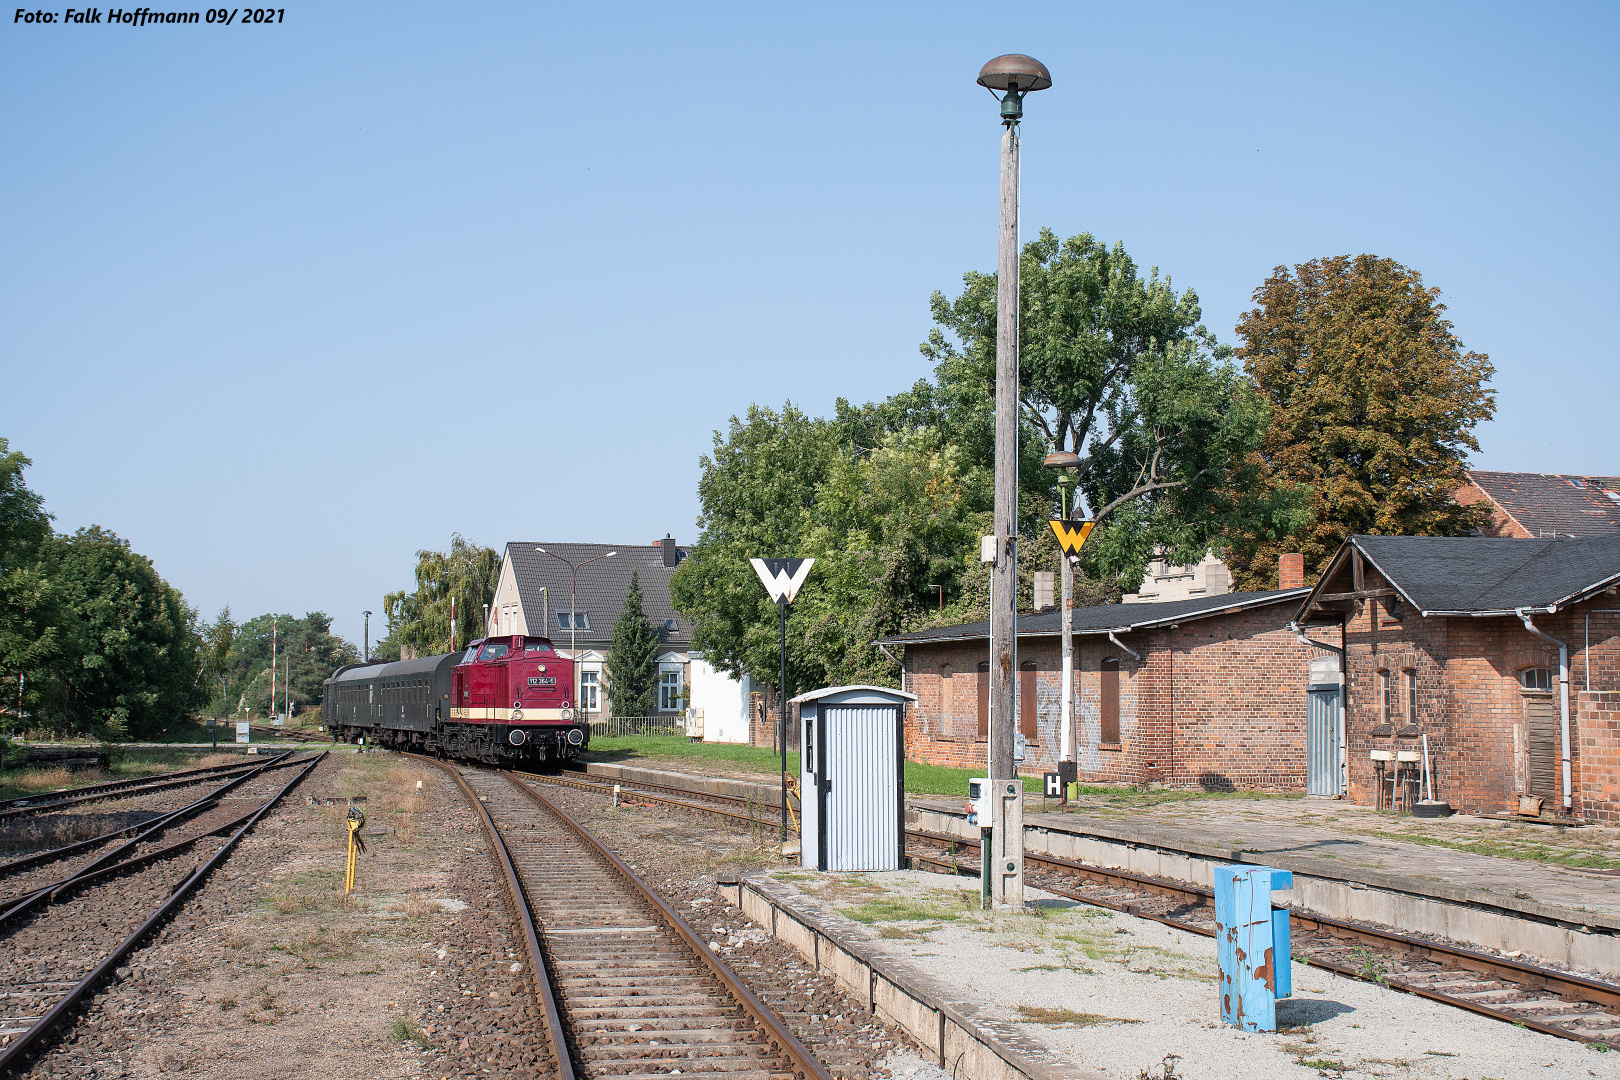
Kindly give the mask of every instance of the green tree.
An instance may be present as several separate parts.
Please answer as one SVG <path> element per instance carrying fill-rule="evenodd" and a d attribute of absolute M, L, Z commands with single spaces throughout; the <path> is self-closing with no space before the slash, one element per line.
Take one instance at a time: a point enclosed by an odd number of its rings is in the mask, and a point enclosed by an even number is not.
<path fill-rule="evenodd" d="M 27 487 L 22 473 L 32 462 L 0 436 L 0 672 L 7 681 L 0 685 L 0 715 L 16 716 L 20 707 L 25 714 L 38 704 L 40 694 L 46 684 L 39 680 L 45 669 L 56 661 L 61 644 L 61 615 L 59 597 L 41 563 L 43 548 L 52 533 L 42 498 Z M 35 680 L 31 689 L 25 685 L 29 677 Z"/>
<path fill-rule="evenodd" d="M 1494 370 L 1485 354 L 1464 352 L 1434 288 L 1425 287 L 1419 273 L 1392 260 L 1365 254 L 1318 259 L 1290 268 L 1278 267 L 1252 297 L 1257 306 L 1239 319 L 1240 357 L 1270 407 L 1270 423 L 1251 465 L 1263 486 L 1309 485 L 1313 520 L 1287 531 L 1233 530 L 1231 564 L 1240 588 L 1274 587 L 1280 553 L 1302 551 L 1309 581 L 1349 534 L 1464 536 L 1485 523 L 1485 508 L 1457 505 L 1452 493 L 1464 482 L 1468 451 L 1479 449 L 1471 429 L 1494 414 L 1494 392 L 1486 387 Z"/>
<path fill-rule="evenodd" d="M 132 551 L 128 542 L 93 525 L 69 537 L 52 537 L 45 546 L 44 567 L 62 601 L 64 644 L 49 674 L 50 686 L 40 705 L 40 718 L 48 725 L 111 739 L 151 735 L 186 717 L 207 698 L 200 686 L 199 660 L 202 651 L 194 616 L 178 592 L 160 578 L 149 559 Z"/>
<path fill-rule="evenodd" d="M 228 605 L 222 608 L 214 622 L 199 626 L 200 645 L 199 676 L 203 681 L 202 689 L 208 700 L 208 707 L 211 712 L 222 713 L 229 711 L 228 699 L 229 687 L 220 685 L 222 677 L 228 679 L 231 668 L 231 655 L 237 629 Z M 220 698 L 213 697 L 216 692 L 223 694 Z"/>
<path fill-rule="evenodd" d="M 300 618 L 287 614 L 265 614 L 246 621 L 236 628 L 229 655 L 231 711 L 269 716 L 272 677 L 271 658 L 274 646 L 276 697 L 279 709 L 289 702 L 300 707 L 321 702 L 324 681 L 341 666 L 362 661 L 359 647 L 331 633 L 331 618 L 318 610 Z"/>
<path fill-rule="evenodd" d="M 613 628 L 606 670 L 609 700 L 613 714 L 619 716 L 649 716 L 657 711 L 658 676 L 657 657 L 659 638 L 644 613 L 643 598 L 638 575 L 634 571 L 620 614 Z"/>
<path fill-rule="evenodd" d="M 458 646 L 484 636 L 483 609 L 495 596 L 501 565 L 501 555 L 492 548 L 479 546 L 454 533 L 449 552 L 417 551 L 416 590 L 387 593 L 383 602 L 391 639 L 418 655 L 438 654 L 452 649 L 451 612 L 453 597 L 456 623 L 453 642 Z"/>
<path fill-rule="evenodd" d="M 1229 530 L 1249 522 L 1297 524 L 1302 493 L 1286 488 L 1257 489 L 1244 471 L 1266 425 L 1266 409 L 1250 383 L 1226 361 L 1229 354 L 1199 322 L 1202 310 L 1192 289 L 1179 293 L 1153 269 L 1145 279 L 1120 244 L 1108 249 L 1087 233 L 1061 241 L 1047 228 L 1025 246 L 1020 262 L 1020 488 L 1041 497 L 1021 502 L 1023 528 L 1033 537 L 1055 504 L 1055 475 L 1039 465 L 1048 450 L 1071 450 L 1081 455 L 1077 489 L 1086 504 L 1078 513 L 1100 523 L 1085 553 L 1085 565 L 1096 573 L 1134 586 L 1157 549 L 1178 561 L 1195 562 Z M 977 463 L 989 469 L 993 454 L 996 328 L 996 275 L 970 272 L 954 301 L 937 292 L 930 301 L 936 325 L 922 349 L 935 363 L 939 402 L 949 429 Z"/>

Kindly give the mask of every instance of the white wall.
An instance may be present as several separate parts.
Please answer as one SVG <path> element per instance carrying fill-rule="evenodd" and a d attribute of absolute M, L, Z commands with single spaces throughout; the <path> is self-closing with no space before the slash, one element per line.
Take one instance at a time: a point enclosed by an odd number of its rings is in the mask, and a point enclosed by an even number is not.
<path fill-rule="evenodd" d="M 749 734 L 748 721 L 748 695 L 751 688 L 748 680 L 738 681 L 714 668 L 701 658 L 692 656 L 688 673 L 691 693 L 690 707 L 703 710 L 705 742 L 747 743 Z"/>

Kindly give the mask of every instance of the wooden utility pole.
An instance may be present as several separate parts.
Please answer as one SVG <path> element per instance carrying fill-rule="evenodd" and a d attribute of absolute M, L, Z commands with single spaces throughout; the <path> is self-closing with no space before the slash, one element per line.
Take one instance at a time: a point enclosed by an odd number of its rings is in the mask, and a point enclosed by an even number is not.
<path fill-rule="evenodd" d="M 1018 450 L 1019 249 L 1018 245 L 1019 129 L 1016 120 L 1007 121 L 1002 141 L 998 275 L 993 523 L 996 541 L 991 590 L 988 770 L 992 789 L 1000 795 L 1021 785 L 1014 760 L 1016 669 Z M 997 908 L 1023 907 L 1022 797 L 996 797 L 993 836 L 997 870 L 992 879 L 992 902 Z"/>

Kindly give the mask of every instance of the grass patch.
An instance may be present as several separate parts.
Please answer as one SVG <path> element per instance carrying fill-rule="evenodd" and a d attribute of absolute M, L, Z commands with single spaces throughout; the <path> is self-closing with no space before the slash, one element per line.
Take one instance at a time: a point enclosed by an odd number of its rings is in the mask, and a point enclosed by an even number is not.
<path fill-rule="evenodd" d="M 843 909 L 842 913 L 853 920 L 868 925 L 884 922 L 915 921 L 954 921 L 961 912 L 940 904 L 906 900 L 874 899 L 858 906 Z"/>
<path fill-rule="evenodd" d="M 1141 1020 L 1108 1017 L 1099 1014 L 1080 1012 L 1064 1008 L 1049 1008 L 1034 1006 L 1019 1006 L 1018 1011 L 1021 1020 L 1025 1022 L 1053 1026 L 1088 1027 L 1112 1024 L 1138 1024 Z"/>
<path fill-rule="evenodd" d="M 389 1031 L 389 1041 L 397 1045 L 408 1043 L 415 1043 L 423 1047 L 429 1046 L 428 1037 L 421 1027 L 405 1017 L 397 1017 L 393 1022 Z"/>
<path fill-rule="evenodd" d="M 724 762 L 751 771 L 773 775 L 779 774 L 781 767 L 781 754 L 766 747 L 756 747 L 743 744 L 692 742 L 683 735 L 650 735 L 606 737 L 591 739 L 589 753 L 582 755 L 585 760 L 620 762 L 638 759 L 690 758 L 696 763 L 703 761 Z M 799 769 L 799 754 L 791 751 L 788 755 L 788 774 L 797 776 Z"/>
<path fill-rule="evenodd" d="M 966 798 L 970 779 L 984 774 L 984 768 L 952 768 L 911 761 L 906 761 L 905 766 L 905 792 L 913 794 L 955 795 Z M 1023 777 L 1024 791 L 1040 793 L 1041 781 L 1035 777 Z"/>

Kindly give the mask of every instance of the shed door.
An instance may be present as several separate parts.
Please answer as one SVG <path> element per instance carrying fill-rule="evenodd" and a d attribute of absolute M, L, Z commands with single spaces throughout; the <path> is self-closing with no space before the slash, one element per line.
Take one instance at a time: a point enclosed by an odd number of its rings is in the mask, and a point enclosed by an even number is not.
<path fill-rule="evenodd" d="M 824 782 L 831 782 L 825 803 L 828 870 L 886 870 L 899 868 L 899 786 L 894 706 L 882 705 L 822 705 Z"/>
<path fill-rule="evenodd" d="M 1313 687 L 1307 691 L 1307 796 L 1339 797 L 1342 793 L 1340 782 L 1341 734 L 1340 687 L 1335 686 Z"/>
<path fill-rule="evenodd" d="M 1551 700 L 1528 700 L 1524 705 L 1529 748 L 1529 794 L 1546 797 L 1549 806 L 1554 805 L 1551 800 L 1561 796 L 1558 710 Z"/>

